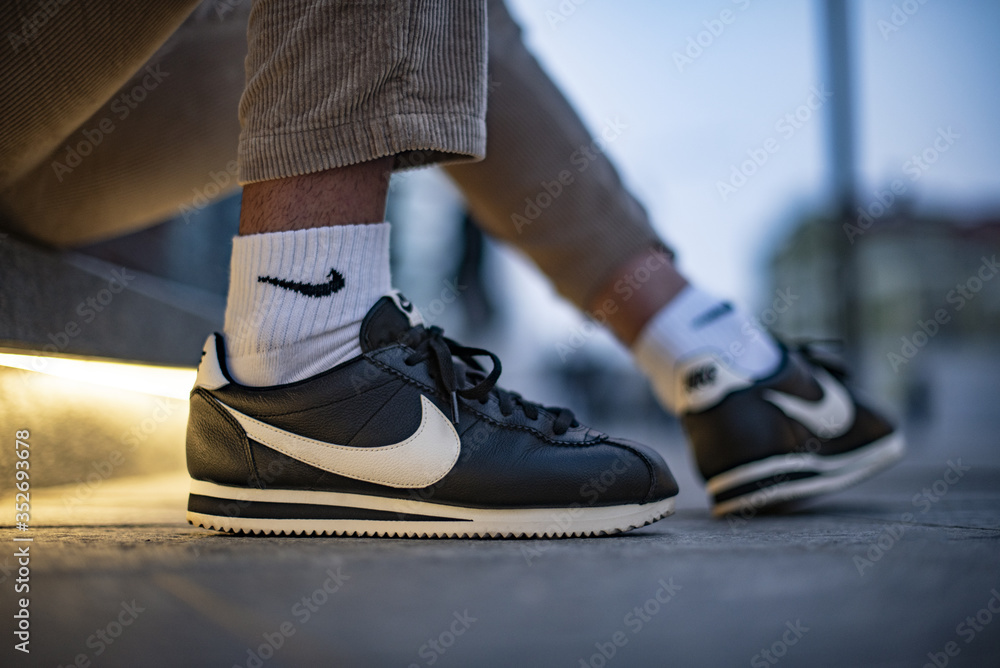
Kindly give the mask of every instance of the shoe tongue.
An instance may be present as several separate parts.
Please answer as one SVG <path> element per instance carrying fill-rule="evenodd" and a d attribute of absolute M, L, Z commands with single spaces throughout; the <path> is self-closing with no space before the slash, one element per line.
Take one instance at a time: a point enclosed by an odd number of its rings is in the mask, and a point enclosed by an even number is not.
<path fill-rule="evenodd" d="M 424 325 L 422 317 L 418 310 L 399 291 L 395 290 L 380 298 L 365 317 L 362 323 L 360 335 L 360 342 L 363 352 L 368 352 L 398 342 L 404 333 L 414 327 Z"/>

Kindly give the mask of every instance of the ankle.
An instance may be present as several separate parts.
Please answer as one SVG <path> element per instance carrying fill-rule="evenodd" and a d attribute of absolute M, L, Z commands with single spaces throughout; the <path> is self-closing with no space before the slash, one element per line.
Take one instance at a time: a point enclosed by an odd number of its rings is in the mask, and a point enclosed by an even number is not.
<path fill-rule="evenodd" d="M 302 175 L 247 184 L 243 190 L 240 220 L 240 234 L 245 235 L 341 225 L 383 222 L 393 157 L 387 157 L 348 166 Z"/>
<path fill-rule="evenodd" d="M 660 248 L 651 248 L 635 255 L 622 265 L 611 275 L 602 288 L 588 304 L 588 313 L 594 314 L 601 313 L 607 325 L 622 343 L 630 348 L 649 321 L 688 285 L 687 281 L 677 270 L 673 263 L 672 255 Z"/>

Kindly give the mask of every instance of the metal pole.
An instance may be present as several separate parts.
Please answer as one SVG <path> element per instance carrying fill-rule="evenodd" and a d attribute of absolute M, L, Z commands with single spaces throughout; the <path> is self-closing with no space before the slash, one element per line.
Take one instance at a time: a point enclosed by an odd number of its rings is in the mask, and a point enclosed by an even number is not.
<path fill-rule="evenodd" d="M 857 268 L 852 245 L 841 229 L 844 223 L 853 219 L 857 201 L 855 171 L 854 91 L 852 83 L 852 48 L 851 50 L 848 0 L 823 0 L 824 52 L 821 59 L 825 66 L 825 79 L 832 93 L 828 106 L 828 130 L 827 135 L 834 221 L 837 227 L 833 248 L 837 259 L 836 284 L 833 288 L 839 334 L 844 339 L 847 356 L 856 363 L 860 345 L 860 319 Z"/>

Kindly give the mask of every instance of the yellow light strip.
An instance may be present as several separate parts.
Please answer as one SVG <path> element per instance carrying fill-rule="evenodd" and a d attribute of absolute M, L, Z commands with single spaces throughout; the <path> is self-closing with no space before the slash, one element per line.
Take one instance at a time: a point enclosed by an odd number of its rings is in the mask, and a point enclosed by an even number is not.
<path fill-rule="evenodd" d="M 74 381 L 177 399 L 187 399 L 196 377 L 196 371 L 192 369 L 125 363 L 32 355 L 0 353 L 0 365 L 42 373 Z"/>

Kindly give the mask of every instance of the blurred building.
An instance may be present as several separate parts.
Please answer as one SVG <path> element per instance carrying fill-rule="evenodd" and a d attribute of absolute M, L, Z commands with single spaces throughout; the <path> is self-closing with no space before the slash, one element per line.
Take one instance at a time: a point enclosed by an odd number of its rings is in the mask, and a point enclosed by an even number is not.
<path fill-rule="evenodd" d="M 948 429 L 976 430 L 1000 426 L 1000 292 L 1000 218 L 969 220 L 913 213 L 905 204 L 880 215 L 861 215 L 845 225 L 820 216 L 804 219 L 777 249 L 769 262 L 771 292 L 790 291 L 797 298 L 781 313 L 766 308 L 762 322 L 789 340 L 836 337 L 841 332 L 839 307 L 845 288 L 841 268 L 850 266 L 855 348 L 850 351 L 860 384 L 873 394 L 886 399 L 912 424 L 932 425 L 934 433 Z"/>

